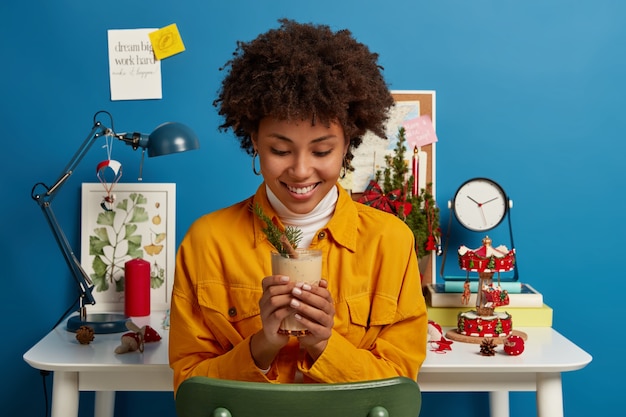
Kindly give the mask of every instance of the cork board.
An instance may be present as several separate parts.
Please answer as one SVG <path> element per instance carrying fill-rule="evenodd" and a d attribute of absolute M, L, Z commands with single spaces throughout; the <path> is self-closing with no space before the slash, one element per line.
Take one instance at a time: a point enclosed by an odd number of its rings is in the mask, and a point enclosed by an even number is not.
<path fill-rule="evenodd" d="M 419 116 L 429 115 L 436 132 L 436 100 L 435 91 L 425 90 L 392 90 L 392 95 L 396 103 L 392 112 L 386 128 L 387 139 L 381 139 L 370 133 L 363 137 L 363 143 L 354 152 L 353 165 L 356 171 L 347 174 L 345 179 L 340 180 L 340 184 L 351 193 L 352 197 L 355 201 L 359 199 L 370 180 L 375 178 L 376 171 L 384 169 L 385 165 L 383 151 L 391 155 L 396 144 L 398 131 L 403 121 Z M 424 184 L 432 183 L 432 192 L 436 197 L 436 142 L 421 147 L 419 151 L 426 152 L 426 172 Z M 420 260 L 420 269 L 422 276 L 422 286 L 432 283 L 436 274 L 436 264 L 434 256 L 429 256 Z M 410 158 L 412 154 L 407 150 L 406 157 Z"/>
<path fill-rule="evenodd" d="M 397 139 L 398 130 L 403 123 L 417 116 L 428 115 L 432 121 L 433 126 L 436 131 L 436 110 L 435 91 L 419 90 L 393 90 L 391 92 L 396 104 L 390 113 L 390 118 L 386 127 L 387 139 L 382 139 L 368 132 L 363 138 L 363 143 L 354 152 L 353 166 L 356 171 L 348 173 L 344 179 L 340 180 L 340 184 L 351 193 L 356 201 L 362 194 L 370 180 L 374 178 L 377 171 L 385 168 L 384 155 L 393 153 Z M 436 195 L 436 183 L 435 179 L 436 167 L 436 142 L 421 147 L 419 151 L 426 152 L 426 176 L 424 184 L 433 183 L 433 194 Z M 407 150 L 406 157 L 410 158 L 411 152 Z"/>

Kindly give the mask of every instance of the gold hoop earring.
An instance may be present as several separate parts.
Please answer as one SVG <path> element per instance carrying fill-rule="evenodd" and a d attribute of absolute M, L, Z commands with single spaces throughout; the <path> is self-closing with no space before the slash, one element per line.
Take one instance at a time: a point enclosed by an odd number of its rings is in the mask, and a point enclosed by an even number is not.
<path fill-rule="evenodd" d="M 340 173 L 340 179 L 344 179 L 347 173 L 347 161 L 345 157 L 344 158 L 342 163 L 342 167 Z"/>
<path fill-rule="evenodd" d="M 257 171 L 255 162 L 257 155 L 258 157 L 258 152 L 255 150 L 252 156 L 252 169 L 254 174 L 258 176 L 261 175 L 261 172 L 260 167 L 258 171 Z"/>

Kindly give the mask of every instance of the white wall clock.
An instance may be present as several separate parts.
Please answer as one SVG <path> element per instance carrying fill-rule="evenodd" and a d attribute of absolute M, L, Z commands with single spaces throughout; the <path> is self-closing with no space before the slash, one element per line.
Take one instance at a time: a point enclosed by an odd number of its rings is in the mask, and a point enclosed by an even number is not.
<path fill-rule="evenodd" d="M 454 198 L 449 204 L 457 219 L 462 226 L 472 231 L 482 232 L 493 229 L 500 224 L 506 215 L 508 210 L 512 205 L 512 201 L 508 199 L 507 195 L 501 186 L 493 180 L 485 178 L 474 178 L 468 180 L 461 185 L 456 192 Z"/>

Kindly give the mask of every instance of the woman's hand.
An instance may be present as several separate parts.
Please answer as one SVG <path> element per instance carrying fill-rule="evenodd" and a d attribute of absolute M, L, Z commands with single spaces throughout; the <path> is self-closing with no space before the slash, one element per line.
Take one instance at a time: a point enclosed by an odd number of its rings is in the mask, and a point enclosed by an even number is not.
<path fill-rule="evenodd" d="M 265 277 L 262 281 L 263 292 L 259 301 L 260 313 L 263 329 L 251 337 L 250 345 L 251 353 L 257 366 L 262 369 L 268 368 L 271 364 L 279 350 L 288 343 L 289 337 L 278 333 L 278 330 L 283 319 L 293 313 L 293 309 L 289 305 L 293 297 L 291 293 L 294 286 L 287 276 L 275 275 Z"/>
<path fill-rule="evenodd" d="M 335 309 L 331 294 L 327 289 L 328 285 L 327 280 L 321 280 L 318 286 L 297 284 L 291 291 L 293 298 L 290 305 L 296 313 L 296 319 L 300 321 L 309 330 L 309 334 L 299 338 L 300 344 L 315 361 L 324 350 L 331 335 L 334 322 Z"/>

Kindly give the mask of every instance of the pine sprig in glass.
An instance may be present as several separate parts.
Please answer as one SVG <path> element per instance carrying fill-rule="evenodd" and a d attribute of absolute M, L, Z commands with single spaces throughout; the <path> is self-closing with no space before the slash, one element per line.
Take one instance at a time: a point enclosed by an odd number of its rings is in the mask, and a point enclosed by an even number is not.
<path fill-rule="evenodd" d="M 254 208 L 255 214 L 267 225 L 262 230 L 274 248 L 284 257 L 297 257 L 297 253 L 296 250 L 302 238 L 303 234 L 300 229 L 292 226 L 286 226 L 285 230 L 283 231 L 264 213 L 260 205 L 256 204 Z"/>

